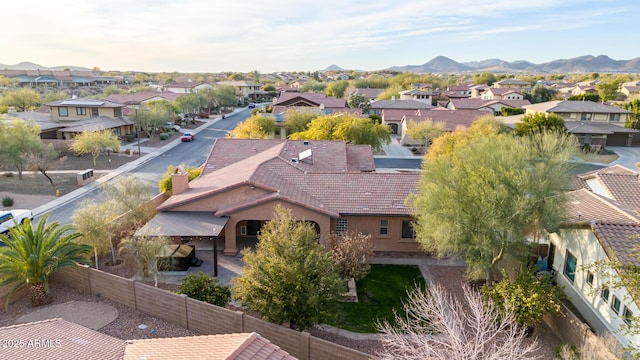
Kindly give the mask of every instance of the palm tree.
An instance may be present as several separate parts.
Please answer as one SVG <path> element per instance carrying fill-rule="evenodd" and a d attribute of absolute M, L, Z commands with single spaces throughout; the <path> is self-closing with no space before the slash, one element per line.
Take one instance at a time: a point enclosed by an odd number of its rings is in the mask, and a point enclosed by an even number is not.
<path fill-rule="evenodd" d="M 48 278 L 56 269 L 82 264 L 89 265 L 92 249 L 90 245 L 76 243 L 74 240 L 80 236 L 71 225 L 61 226 L 57 221 L 47 225 L 48 214 L 39 219 L 36 229 L 32 227 L 32 222 L 28 218 L 21 224 L 10 229 L 8 235 L 0 235 L 0 240 L 7 245 L 0 248 L 0 286 L 15 284 L 7 299 L 5 306 L 7 306 L 12 295 L 24 287 L 28 288 L 32 306 L 41 306 L 51 302 L 51 298 L 49 293 Z"/>

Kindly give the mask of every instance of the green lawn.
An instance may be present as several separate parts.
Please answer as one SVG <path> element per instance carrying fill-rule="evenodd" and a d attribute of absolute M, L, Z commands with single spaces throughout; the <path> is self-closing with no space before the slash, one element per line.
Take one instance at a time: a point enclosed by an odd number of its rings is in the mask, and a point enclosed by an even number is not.
<path fill-rule="evenodd" d="M 403 302 L 406 298 L 407 289 L 413 288 L 416 283 L 424 289 L 425 282 L 417 266 L 407 265 L 373 265 L 368 276 L 357 282 L 358 303 L 339 303 L 336 316 L 327 323 L 338 328 L 361 333 L 374 333 L 378 331 L 376 325 L 378 320 L 384 320 L 393 321 L 394 317 L 393 308 L 402 313 Z"/>

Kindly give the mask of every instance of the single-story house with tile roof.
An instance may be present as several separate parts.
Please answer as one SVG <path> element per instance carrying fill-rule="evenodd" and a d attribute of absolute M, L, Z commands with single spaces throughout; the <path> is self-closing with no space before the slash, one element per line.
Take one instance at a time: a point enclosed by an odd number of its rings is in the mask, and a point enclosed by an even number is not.
<path fill-rule="evenodd" d="M 452 132 L 461 127 L 467 128 L 471 126 L 472 123 L 482 116 L 493 115 L 493 111 L 483 110 L 451 110 L 444 108 L 433 108 L 435 109 L 423 110 L 418 110 L 415 114 L 409 115 L 405 115 L 401 120 L 402 136 L 400 140 L 401 144 L 406 146 L 423 145 L 407 135 L 407 128 L 411 122 L 417 122 L 419 123 L 427 120 L 431 120 L 435 123 L 440 122 L 444 123 L 446 131 Z"/>
<path fill-rule="evenodd" d="M 389 100 L 378 100 L 371 103 L 370 114 L 381 115 L 382 111 L 386 109 L 407 110 L 429 109 L 434 107 L 431 103 L 427 103 L 422 101 L 412 100 L 407 100 L 391 99 Z"/>
<path fill-rule="evenodd" d="M 182 226 L 183 214 L 189 214 L 192 219 L 199 218 L 175 241 L 182 241 L 190 237 L 219 237 L 224 239 L 224 255 L 236 255 L 238 239 L 255 239 L 264 223 L 272 219 L 275 206 L 281 205 L 292 210 L 296 218 L 314 223 L 322 243 L 331 233 L 343 234 L 349 231 L 371 234 L 376 251 L 420 252 L 413 232 L 411 215 L 405 204 L 407 196 L 416 191 L 420 173 L 376 173 L 370 146 L 346 144 L 342 141 L 299 141 L 272 139 L 260 140 L 219 138 L 214 144 L 200 176 L 187 183 L 187 175 L 179 171 L 172 177 L 173 194 L 157 208 L 159 214 L 136 235 L 164 236 L 163 230 Z"/>
<path fill-rule="evenodd" d="M 411 89 L 412 90 L 407 90 L 399 92 L 400 100 L 411 100 L 420 101 L 430 105 L 432 105 L 432 101 L 433 93 L 431 90 L 427 90 Z"/>
<path fill-rule="evenodd" d="M 173 102 L 179 97 L 183 95 L 178 93 L 168 91 L 158 92 L 152 91 L 147 92 L 140 92 L 125 94 L 113 94 L 103 98 L 103 100 L 122 104 L 129 106 L 140 106 L 147 103 L 151 101 L 164 100 L 168 101 Z"/>
<path fill-rule="evenodd" d="M 472 110 L 491 110 L 495 114 L 499 114 L 502 107 L 521 108 L 531 103 L 527 100 L 487 100 L 479 98 L 466 98 L 464 99 L 451 99 L 447 102 L 446 107 L 451 110 L 459 110 L 463 109 Z"/>
<path fill-rule="evenodd" d="M 239 360 L 250 359 L 279 360 L 295 360 L 296 358 L 256 333 L 241 333 L 165 338 L 122 340 L 59 318 L 40 321 L 15 325 L 0 328 L 0 334 L 3 340 L 2 358 L 15 360 L 40 359 L 89 359 L 134 360 L 144 359 L 169 360 L 187 359 L 192 360 Z"/>
<path fill-rule="evenodd" d="M 371 102 L 375 101 L 380 94 L 384 91 L 384 89 L 368 88 L 356 88 L 352 89 L 348 89 L 345 97 L 348 98 L 348 96 L 354 93 L 360 94 L 366 96 Z"/>
<path fill-rule="evenodd" d="M 640 86 L 636 85 L 625 85 L 627 86 L 622 86 L 620 91 L 624 94 L 628 96 L 627 97 L 640 95 Z"/>
<path fill-rule="evenodd" d="M 640 241 L 640 180 L 638 173 L 622 166 L 616 165 L 576 176 L 574 184 L 575 190 L 567 193 L 567 217 L 560 229 L 550 234 L 545 240 L 549 245 L 548 266 L 557 272 L 556 281 L 563 289 L 568 299 L 596 333 L 611 332 L 623 346 L 640 346 L 640 335 L 628 334 L 620 330 L 632 317 L 640 314 L 636 294 L 630 294 L 627 288 L 607 288 L 605 284 L 612 277 L 617 277 L 617 270 L 613 269 L 604 273 L 597 272 L 587 267 L 597 261 L 606 261 L 616 258 L 621 261 L 640 266 L 640 260 L 632 255 Z"/>
<path fill-rule="evenodd" d="M 201 90 L 213 87 L 209 83 L 194 82 L 175 82 L 177 83 L 165 84 L 162 90 L 181 94 L 196 93 Z"/>

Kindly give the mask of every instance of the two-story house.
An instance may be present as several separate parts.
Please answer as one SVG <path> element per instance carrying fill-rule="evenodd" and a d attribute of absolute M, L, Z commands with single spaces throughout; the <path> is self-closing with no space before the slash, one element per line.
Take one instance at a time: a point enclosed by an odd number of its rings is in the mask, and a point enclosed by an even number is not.
<path fill-rule="evenodd" d="M 630 146 L 633 134 L 638 132 L 637 130 L 626 128 L 625 124 L 631 113 L 630 111 L 590 101 L 564 101 L 560 100 L 540 103 L 524 106 L 526 114 L 545 113 L 554 113 L 564 118 L 566 127 L 568 132 L 577 136 L 581 144 L 586 144 L 592 147 L 619 146 Z"/>

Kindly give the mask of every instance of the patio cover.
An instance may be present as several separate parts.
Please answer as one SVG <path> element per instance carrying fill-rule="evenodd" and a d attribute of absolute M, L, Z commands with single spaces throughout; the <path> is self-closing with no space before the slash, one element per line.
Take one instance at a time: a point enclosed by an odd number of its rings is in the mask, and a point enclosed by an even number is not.
<path fill-rule="evenodd" d="M 160 212 L 149 222 L 143 227 L 135 233 L 135 236 L 156 236 L 179 237 L 210 237 L 219 236 L 228 221 L 229 217 L 215 217 L 212 212 L 182 212 L 168 211 L 166 212 Z"/>

